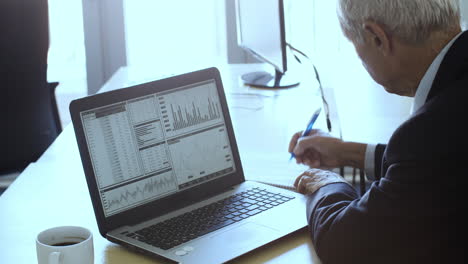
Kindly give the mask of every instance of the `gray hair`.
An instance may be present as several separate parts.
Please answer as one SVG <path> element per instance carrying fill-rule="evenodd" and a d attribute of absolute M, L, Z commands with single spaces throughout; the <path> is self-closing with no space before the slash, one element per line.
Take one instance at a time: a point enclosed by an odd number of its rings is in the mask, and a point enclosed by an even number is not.
<path fill-rule="evenodd" d="M 383 26 L 387 32 L 393 34 L 398 38 L 405 42 L 415 44 L 425 42 L 430 36 L 431 32 L 449 30 L 460 25 L 460 11 L 459 0 L 339 0 L 337 12 L 340 23 L 343 30 L 347 37 L 357 41 L 364 41 L 363 33 L 364 33 L 363 23 L 368 20 L 375 22 Z"/>

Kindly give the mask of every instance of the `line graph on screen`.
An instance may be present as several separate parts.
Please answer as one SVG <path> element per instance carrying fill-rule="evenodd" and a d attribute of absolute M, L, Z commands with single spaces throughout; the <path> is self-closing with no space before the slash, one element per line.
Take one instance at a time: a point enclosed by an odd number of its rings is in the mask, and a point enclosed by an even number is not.
<path fill-rule="evenodd" d="M 123 186 L 103 193 L 103 202 L 106 213 L 111 214 L 121 211 L 130 207 L 134 207 L 146 203 L 173 191 L 177 190 L 177 184 L 172 174 L 172 170 L 159 175 L 144 179 L 140 181 Z"/>

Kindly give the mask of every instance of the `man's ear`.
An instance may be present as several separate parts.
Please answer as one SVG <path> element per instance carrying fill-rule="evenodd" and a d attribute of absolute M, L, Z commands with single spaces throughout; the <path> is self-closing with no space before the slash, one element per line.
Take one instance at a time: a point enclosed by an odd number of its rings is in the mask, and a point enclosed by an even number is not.
<path fill-rule="evenodd" d="M 373 45 L 382 52 L 383 55 L 386 56 L 390 55 L 393 51 L 393 48 L 391 36 L 388 34 L 382 26 L 374 22 L 370 21 L 366 21 L 363 25 L 366 38 L 369 44 Z"/>

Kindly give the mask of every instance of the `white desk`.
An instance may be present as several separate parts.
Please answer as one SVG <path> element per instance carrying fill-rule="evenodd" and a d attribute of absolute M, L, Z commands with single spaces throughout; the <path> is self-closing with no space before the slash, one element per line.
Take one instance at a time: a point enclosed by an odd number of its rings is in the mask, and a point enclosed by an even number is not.
<path fill-rule="evenodd" d="M 110 242 L 100 236 L 91 203 L 76 143 L 73 127 L 69 125 L 36 163 L 30 165 L 0 198 L 0 263 L 36 263 L 35 238 L 40 231 L 51 227 L 63 225 L 74 225 L 83 226 L 90 229 L 94 236 L 95 263 L 164 263 L 160 260 L 143 256 Z M 289 156 L 287 148 L 292 133 L 303 128 L 321 100 L 312 80 L 305 80 L 299 87 L 280 91 L 270 91 L 247 88 L 239 84 L 237 77 L 240 73 L 258 69 L 258 65 L 245 66 L 234 65 L 230 67 L 220 67 L 222 74 L 237 140 L 245 173 L 247 179 L 264 179 L 293 180 L 304 168 L 288 162 Z M 306 230 L 301 230 L 241 257 L 235 260 L 235 263 L 319 263 Z M 153 73 L 125 68 L 118 71 L 114 76 L 102 89 L 104 91 L 124 87 L 135 81 L 148 79 Z M 323 116 L 317 121 L 323 127 Z"/>

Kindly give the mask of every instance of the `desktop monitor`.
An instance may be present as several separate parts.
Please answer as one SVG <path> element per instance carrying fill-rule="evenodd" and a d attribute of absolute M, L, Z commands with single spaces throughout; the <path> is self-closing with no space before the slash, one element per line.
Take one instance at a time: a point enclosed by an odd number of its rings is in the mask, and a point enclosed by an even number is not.
<path fill-rule="evenodd" d="M 256 87 L 271 88 L 287 88 L 300 84 L 297 80 L 287 78 L 286 73 L 288 69 L 287 56 L 287 47 L 285 27 L 285 16 L 283 0 L 236 0 L 237 29 L 238 35 L 238 45 L 262 61 L 274 66 L 275 74 L 273 75 L 267 72 L 254 72 L 243 75 L 242 78 L 245 84 Z"/>

